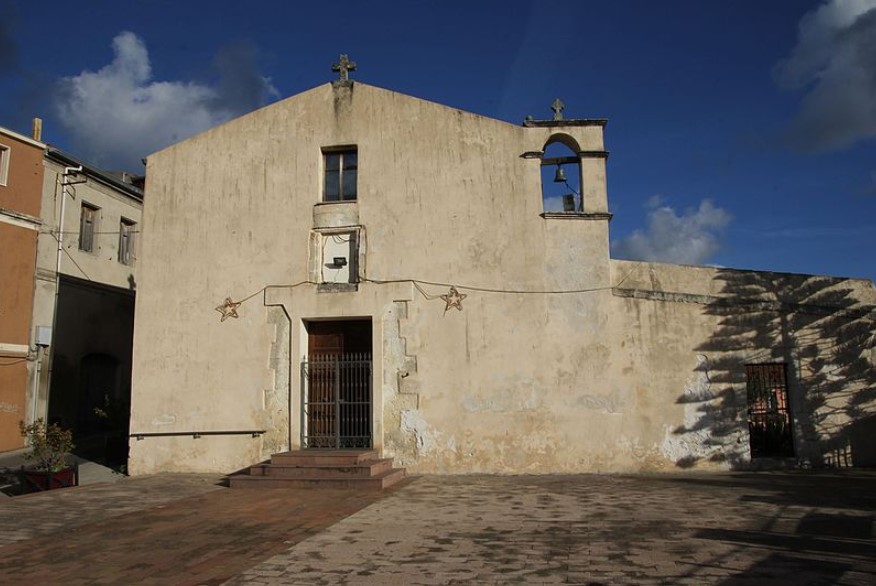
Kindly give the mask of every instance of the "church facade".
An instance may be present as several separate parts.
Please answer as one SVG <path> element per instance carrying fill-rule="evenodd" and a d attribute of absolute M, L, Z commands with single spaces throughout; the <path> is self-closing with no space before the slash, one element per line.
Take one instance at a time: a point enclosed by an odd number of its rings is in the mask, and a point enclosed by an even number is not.
<path fill-rule="evenodd" d="M 876 461 L 876 378 L 874 346 L 875 292 L 871 281 L 614 260 L 609 257 L 609 211 L 606 182 L 605 119 L 565 119 L 558 103 L 552 119 L 510 124 L 346 79 L 304 92 L 169 147 L 148 158 L 135 325 L 129 472 L 134 474 L 170 471 L 235 471 L 287 449 L 372 448 L 415 473 L 517 473 L 658 471 L 776 466 L 869 465 Z M 543 196 L 550 183 L 565 188 L 557 198 Z"/>

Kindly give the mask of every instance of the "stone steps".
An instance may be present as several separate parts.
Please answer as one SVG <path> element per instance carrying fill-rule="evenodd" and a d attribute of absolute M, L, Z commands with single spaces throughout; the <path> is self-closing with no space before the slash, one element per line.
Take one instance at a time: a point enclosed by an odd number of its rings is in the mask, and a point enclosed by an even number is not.
<path fill-rule="evenodd" d="M 273 455 L 270 461 L 254 465 L 242 473 L 229 476 L 230 488 L 362 488 L 368 490 L 383 490 L 405 478 L 405 470 L 393 468 L 391 458 L 379 458 L 376 452 L 368 450 L 300 450 Z"/>

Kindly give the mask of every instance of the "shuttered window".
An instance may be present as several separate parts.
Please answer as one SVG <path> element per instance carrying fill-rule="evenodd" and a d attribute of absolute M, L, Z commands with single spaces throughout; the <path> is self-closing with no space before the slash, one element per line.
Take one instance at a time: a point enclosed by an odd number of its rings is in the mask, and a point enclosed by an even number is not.
<path fill-rule="evenodd" d="M 134 238 L 136 223 L 123 218 L 120 221 L 119 233 L 118 256 L 118 260 L 121 264 L 128 265 L 133 264 L 133 254 Z"/>
<path fill-rule="evenodd" d="M 79 234 L 79 249 L 88 252 L 93 252 L 95 249 L 95 238 L 97 231 L 97 224 L 99 208 L 90 205 L 83 202 L 81 208 Z"/>

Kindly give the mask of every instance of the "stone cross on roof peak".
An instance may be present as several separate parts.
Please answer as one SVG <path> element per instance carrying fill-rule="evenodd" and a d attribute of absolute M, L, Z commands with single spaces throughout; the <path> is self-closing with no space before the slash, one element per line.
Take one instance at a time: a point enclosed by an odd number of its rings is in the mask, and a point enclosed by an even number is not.
<path fill-rule="evenodd" d="M 349 82 L 349 72 L 356 70 L 356 63 L 350 60 L 346 54 L 340 54 L 339 63 L 334 64 L 331 71 L 339 73 L 339 81 L 343 83 Z"/>
<path fill-rule="evenodd" d="M 562 101 L 557 97 L 552 104 L 551 107 L 554 113 L 553 116 L 553 120 L 557 121 L 558 120 L 563 120 L 563 111 L 565 106 Z"/>

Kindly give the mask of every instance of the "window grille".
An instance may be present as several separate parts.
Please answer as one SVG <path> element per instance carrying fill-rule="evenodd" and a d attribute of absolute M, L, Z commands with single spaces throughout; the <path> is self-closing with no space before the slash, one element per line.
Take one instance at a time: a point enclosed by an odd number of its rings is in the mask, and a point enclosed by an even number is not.
<path fill-rule="evenodd" d="M 794 455 L 792 418 L 789 406 L 786 367 L 784 363 L 746 365 L 746 373 L 751 457 L 788 457 Z"/>

